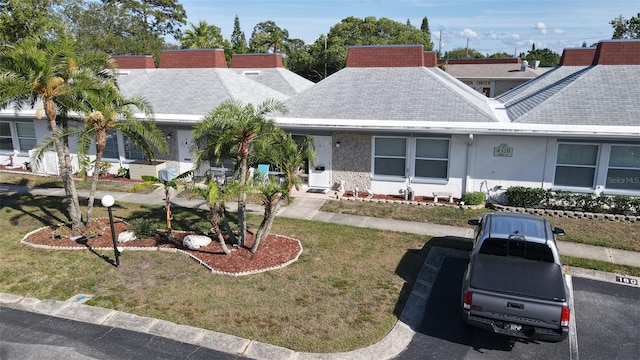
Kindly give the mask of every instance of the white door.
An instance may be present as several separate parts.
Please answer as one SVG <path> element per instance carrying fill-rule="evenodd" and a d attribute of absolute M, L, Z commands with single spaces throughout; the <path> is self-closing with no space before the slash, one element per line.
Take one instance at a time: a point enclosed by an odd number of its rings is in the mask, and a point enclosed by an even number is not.
<path fill-rule="evenodd" d="M 190 130 L 177 130 L 178 151 L 179 171 L 180 174 L 187 171 L 192 170 L 194 166 L 193 164 L 194 160 L 193 147 L 194 145 L 192 131 Z"/>
<path fill-rule="evenodd" d="M 313 136 L 313 142 L 316 153 L 316 162 L 315 166 L 310 166 L 308 179 L 309 187 L 324 188 L 330 189 L 332 186 L 332 136 Z"/>

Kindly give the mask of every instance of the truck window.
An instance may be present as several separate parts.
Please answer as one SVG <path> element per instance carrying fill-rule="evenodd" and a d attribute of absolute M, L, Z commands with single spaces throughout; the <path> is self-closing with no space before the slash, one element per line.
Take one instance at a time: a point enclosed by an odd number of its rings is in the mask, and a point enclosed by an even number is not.
<path fill-rule="evenodd" d="M 545 244 L 534 243 L 521 240 L 488 238 L 484 240 L 478 253 L 490 255 L 512 257 L 516 257 L 535 261 L 550 262 L 554 262 L 553 253 L 551 249 Z"/>

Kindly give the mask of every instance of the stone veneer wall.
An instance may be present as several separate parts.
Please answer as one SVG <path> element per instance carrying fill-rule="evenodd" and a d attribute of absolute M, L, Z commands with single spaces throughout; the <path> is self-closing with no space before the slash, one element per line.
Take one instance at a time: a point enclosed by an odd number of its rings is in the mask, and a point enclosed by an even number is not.
<path fill-rule="evenodd" d="M 371 135 L 367 134 L 340 132 L 334 132 L 332 136 L 334 147 L 332 151 L 333 155 L 332 175 L 334 184 L 334 189 L 338 189 L 341 180 L 345 180 L 345 190 L 352 190 L 356 187 L 363 191 L 371 186 L 371 160 L 372 142 Z M 340 148 L 334 146 L 340 141 Z"/>

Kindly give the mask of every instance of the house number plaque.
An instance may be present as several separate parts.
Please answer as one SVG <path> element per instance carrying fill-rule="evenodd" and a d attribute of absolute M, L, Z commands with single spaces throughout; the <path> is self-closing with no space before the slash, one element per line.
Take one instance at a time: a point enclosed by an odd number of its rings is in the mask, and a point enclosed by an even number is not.
<path fill-rule="evenodd" d="M 496 157 L 512 157 L 513 155 L 513 148 L 508 146 L 507 144 L 502 144 L 497 147 L 494 147 L 494 152 L 493 156 Z"/>

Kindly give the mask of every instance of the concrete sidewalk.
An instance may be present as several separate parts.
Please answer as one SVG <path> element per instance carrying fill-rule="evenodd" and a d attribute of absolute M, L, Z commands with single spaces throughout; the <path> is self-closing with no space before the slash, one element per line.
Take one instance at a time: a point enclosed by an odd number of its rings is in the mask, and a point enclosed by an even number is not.
<path fill-rule="evenodd" d="M 302 190 L 293 192 L 294 200 L 292 204 L 281 209 L 278 216 L 332 223 L 385 230 L 396 231 L 439 237 L 449 236 L 471 238 L 474 230 L 470 227 L 459 227 L 361 216 L 323 212 L 319 210 L 325 201 L 332 201 L 332 196 L 327 194 L 311 194 Z M 558 241 L 558 247 L 562 255 L 565 255 L 631 266 L 640 267 L 640 257 L 636 252 L 562 241 Z M 155 205 L 164 205 L 164 191 L 160 188 L 149 194 L 109 192 L 99 191 L 95 194 L 97 200 L 108 194 L 114 196 L 116 202 L 126 202 Z M 31 188 L 23 186 L 0 184 L 0 193 L 18 193 L 48 196 L 66 196 L 63 188 Z M 173 197 L 171 201 L 173 206 L 177 206 L 207 209 L 202 200 L 191 200 L 184 198 Z M 247 204 L 248 211 L 256 213 L 262 213 L 262 206 L 255 204 Z M 88 190 L 79 190 L 79 196 L 88 198 Z M 230 209 L 234 209 L 237 204 L 229 204 Z"/>
<path fill-rule="evenodd" d="M 301 353 L 275 346 L 237 337 L 159 320 L 86 305 L 71 300 L 65 301 L 41 300 L 0 293 L 0 305 L 28 311 L 90 323 L 148 333 L 208 348 L 255 359 L 390 359 L 400 354 L 411 341 L 416 327 L 415 319 L 420 317 L 428 299 L 429 281 L 435 279 L 439 270 L 438 265 L 445 256 L 464 257 L 465 253 L 458 250 L 434 248 L 425 263 L 399 321 L 389 334 L 379 342 L 363 349 L 337 354 L 323 354 Z M 325 201 L 331 201 L 331 196 L 326 194 L 310 194 L 302 191 L 293 193 L 294 199 L 292 204 L 281 209 L 278 216 L 292 218 L 419 234 L 436 237 L 471 238 L 474 229 L 431 224 L 323 212 L 319 210 Z M 634 252 L 558 241 L 561 254 L 640 267 L 640 257 Z M 150 194 L 108 192 L 119 202 L 164 205 L 164 191 L 159 189 Z M 0 193 L 17 193 L 50 196 L 65 196 L 63 189 L 48 189 L 0 184 Z M 568 268 L 570 275 L 612 282 L 617 282 L 614 274 L 576 268 Z M 202 201 L 174 198 L 171 205 L 187 207 L 205 207 Z M 261 213 L 263 209 L 260 205 L 250 204 L 247 209 L 252 212 Z M 79 191 L 80 197 L 88 197 L 88 191 Z M 100 199 L 107 192 L 98 192 L 95 198 Z M 232 209 L 236 204 L 229 204 Z"/>

